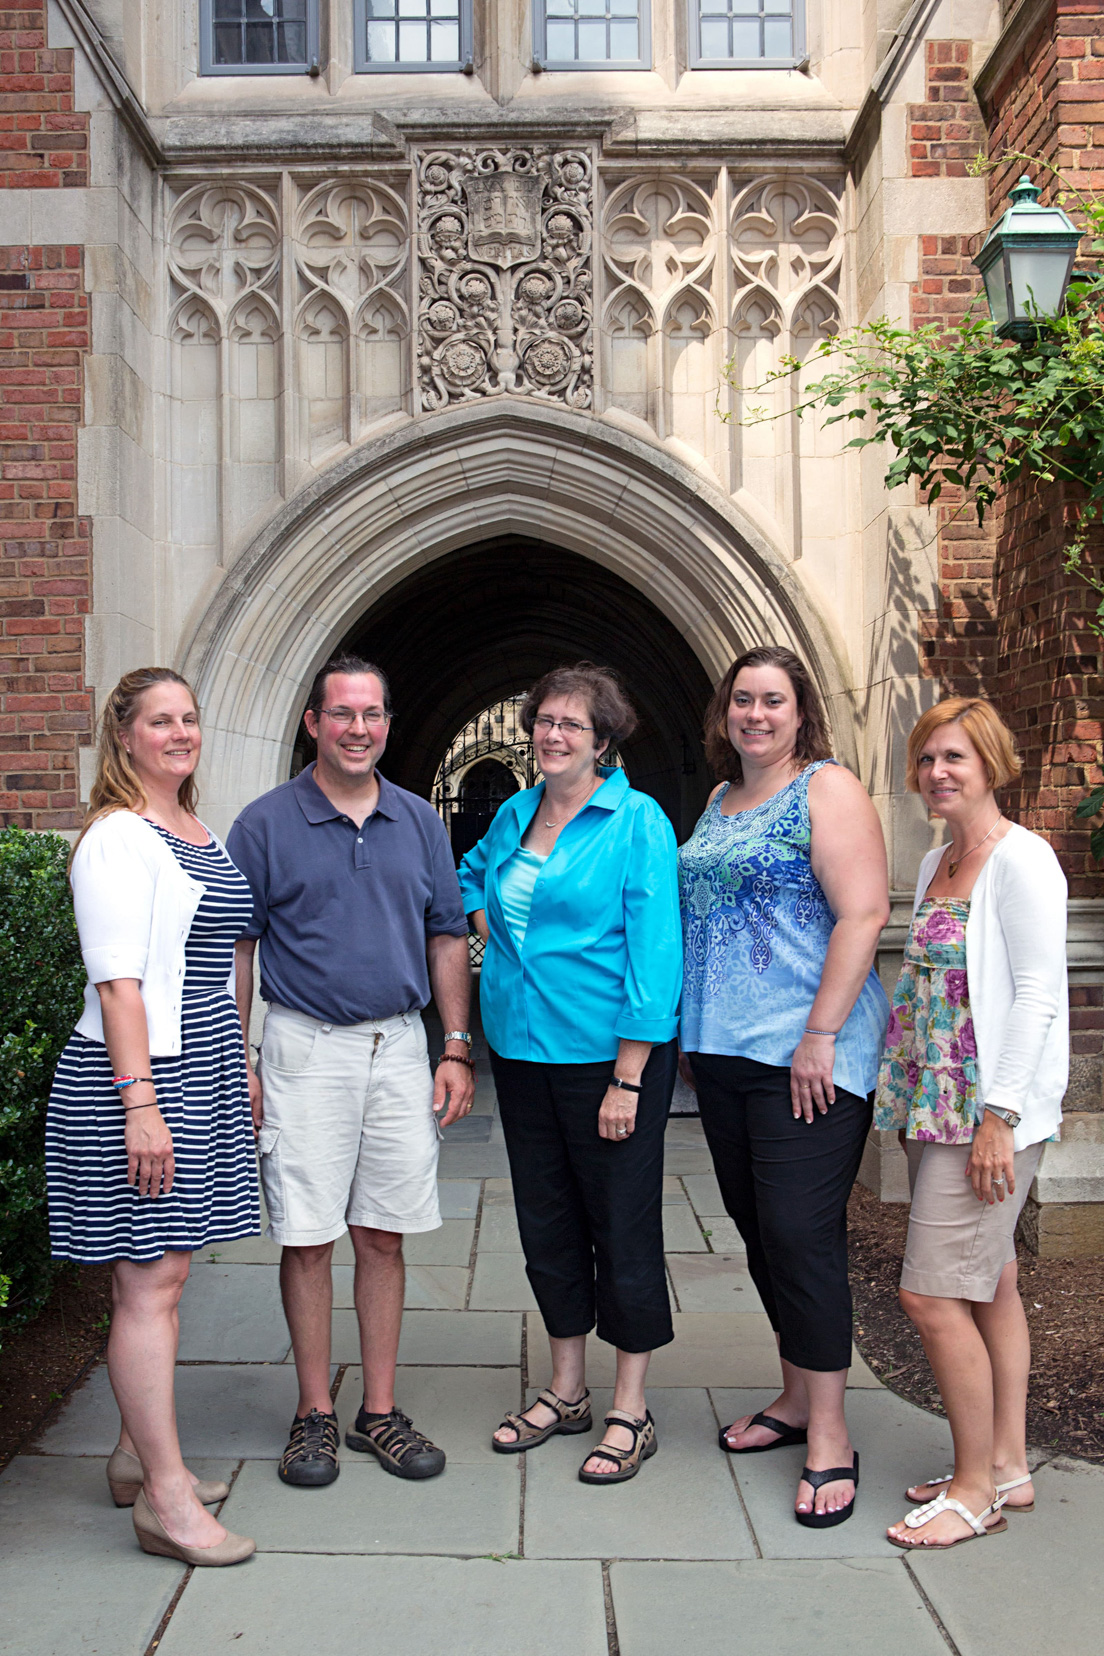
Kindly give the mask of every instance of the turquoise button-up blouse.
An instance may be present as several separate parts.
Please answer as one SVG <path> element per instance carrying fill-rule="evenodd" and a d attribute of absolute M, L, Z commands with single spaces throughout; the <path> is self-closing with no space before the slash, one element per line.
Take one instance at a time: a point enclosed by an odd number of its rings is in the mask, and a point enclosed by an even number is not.
<path fill-rule="evenodd" d="M 483 1028 L 493 1050 L 506 1058 L 553 1063 L 589 1063 L 615 1058 L 620 1039 L 664 1044 L 676 1035 L 682 967 L 675 836 L 667 818 L 653 798 L 630 788 L 622 769 L 602 768 L 603 781 L 584 809 L 564 827 L 535 882 L 528 926 L 520 951 L 505 920 L 500 895 L 500 871 L 518 847 L 543 797 L 544 785 L 515 794 L 500 807 L 486 835 L 466 856 L 458 870 L 465 911 L 486 910 L 489 935 L 483 962 L 480 993 Z"/>

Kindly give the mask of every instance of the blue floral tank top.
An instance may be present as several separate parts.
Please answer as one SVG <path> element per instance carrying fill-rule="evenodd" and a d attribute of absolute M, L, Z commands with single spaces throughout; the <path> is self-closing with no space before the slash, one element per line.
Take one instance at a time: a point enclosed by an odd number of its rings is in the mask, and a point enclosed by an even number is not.
<path fill-rule="evenodd" d="M 758 806 L 729 817 L 720 812 L 727 785 L 708 806 L 678 857 L 684 945 L 684 973 L 680 1041 L 684 1050 L 745 1057 L 774 1067 L 787 1067 L 804 1030 L 818 987 L 835 918 L 810 863 L 809 779 L 827 760 L 808 765 L 788 786 Z M 861 1096 L 875 1087 L 889 1010 L 887 997 L 872 969 L 835 1044 L 834 1085 Z"/>

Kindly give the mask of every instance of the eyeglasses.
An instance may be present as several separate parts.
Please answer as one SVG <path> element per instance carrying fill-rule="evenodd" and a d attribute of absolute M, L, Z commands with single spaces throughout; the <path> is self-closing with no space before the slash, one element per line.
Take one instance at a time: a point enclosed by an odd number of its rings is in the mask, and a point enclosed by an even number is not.
<path fill-rule="evenodd" d="M 358 718 L 362 719 L 365 727 L 386 725 L 389 721 L 391 714 L 371 711 L 362 713 L 342 706 L 330 708 L 324 708 L 319 711 L 325 714 L 338 726 L 347 728 L 353 725 Z"/>
<path fill-rule="evenodd" d="M 574 720 L 554 720 L 546 716 L 537 716 L 534 721 L 534 728 L 544 734 L 548 734 L 557 729 L 566 737 L 570 739 L 576 738 L 585 731 L 593 730 L 594 727 L 584 725 Z"/>

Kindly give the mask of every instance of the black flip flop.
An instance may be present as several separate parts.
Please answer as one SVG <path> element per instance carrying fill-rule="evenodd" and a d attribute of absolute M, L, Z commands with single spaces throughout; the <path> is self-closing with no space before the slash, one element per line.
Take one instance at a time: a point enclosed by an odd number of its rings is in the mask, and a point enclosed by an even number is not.
<path fill-rule="evenodd" d="M 814 1510 L 808 1513 L 794 1512 L 797 1522 L 805 1527 L 816 1529 L 824 1529 L 841 1524 L 852 1516 L 859 1484 L 859 1453 L 854 1451 L 853 1467 L 813 1471 L 806 1466 L 802 1470 L 801 1479 L 809 1483 L 815 1491 L 825 1484 L 833 1481 L 850 1480 L 854 1482 L 856 1494 L 846 1506 L 833 1512 L 818 1513 Z"/>
<path fill-rule="evenodd" d="M 726 1434 L 731 1431 L 731 1427 L 719 1429 L 718 1440 L 721 1448 L 728 1454 L 756 1454 L 796 1444 L 805 1444 L 807 1440 L 807 1428 L 793 1427 L 760 1411 L 752 1417 L 745 1431 L 753 1425 L 761 1425 L 779 1434 L 777 1442 L 742 1448 L 734 1448 L 727 1442 Z"/>

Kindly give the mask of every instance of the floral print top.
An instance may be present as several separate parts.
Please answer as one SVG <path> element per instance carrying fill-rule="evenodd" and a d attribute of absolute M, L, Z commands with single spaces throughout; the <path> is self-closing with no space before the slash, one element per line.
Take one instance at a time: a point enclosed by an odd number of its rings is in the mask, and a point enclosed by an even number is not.
<path fill-rule="evenodd" d="M 880 1129 L 906 1128 L 909 1139 L 946 1144 L 971 1143 L 977 1121 L 977 1048 L 969 1004 L 965 933 L 970 907 L 969 899 L 924 899 L 913 920 L 893 1000 L 876 1093 L 875 1124 Z"/>

